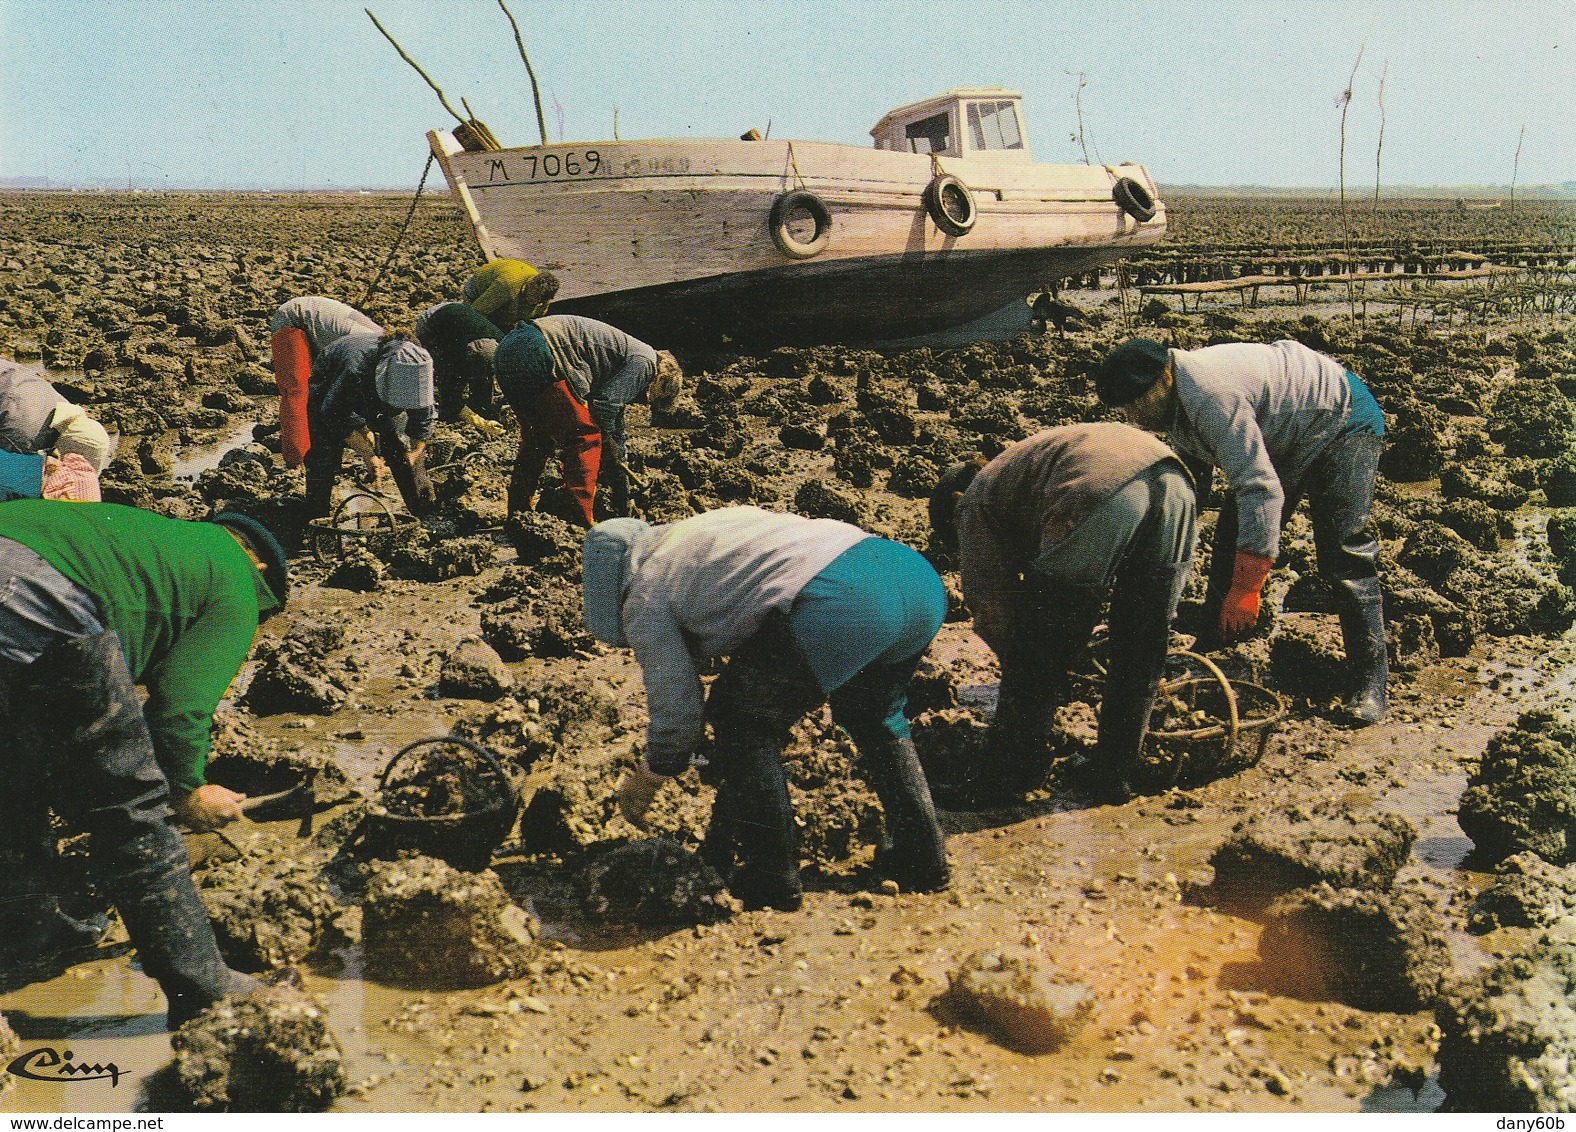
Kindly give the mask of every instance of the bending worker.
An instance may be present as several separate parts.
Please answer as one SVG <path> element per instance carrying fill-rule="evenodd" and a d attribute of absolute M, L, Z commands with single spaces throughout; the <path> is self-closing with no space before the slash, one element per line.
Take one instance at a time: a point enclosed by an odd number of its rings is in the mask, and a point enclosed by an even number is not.
<path fill-rule="evenodd" d="M 115 445 L 102 425 L 90 417 L 82 407 L 72 403 L 37 371 L 0 357 L 0 450 L 21 454 L 50 453 L 75 454 L 86 460 L 95 475 L 101 474 L 114 453 Z"/>
<path fill-rule="evenodd" d="M 505 431 L 492 419 L 494 394 L 494 358 L 500 333 L 491 321 L 467 304 L 450 302 L 432 306 L 416 318 L 414 335 L 432 357 L 437 411 L 440 419 L 448 422 L 463 421 L 488 437 L 501 437 Z"/>
<path fill-rule="evenodd" d="M 20 454 L 0 450 L 0 502 L 23 498 L 35 499 L 41 498 L 83 502 L 97 502 L 101 500 L 100 484 L 91 464 L 76 452 L 57 456 L 40 453 Z"/>
<path fill-rule="evenodd" d="M 1044 782 L 1052 760 L 1050 741 L 1055 711 L 1069 700 L 1069 670 L 1080 660 L 1108 596 L 1110 657 L 1100 714 L 1095 768 L 1119 795 L 1131 794 L 1140 780 L 1140 754 L 1168 650 L 1171 621 L 1191 564 L 1196 526 L 1196 496 L 1186 469 L 1170 449 L 1147 433 L 1114 422 L 1053 427 L 1009 447 L 988 464 L 965 463 L 946 470 L 929 503 L 936 541 L 959 552 L 962 586 L 976 633 L 998 655 L 1001 671 L 999 698 L 983 762 L 962 789 L 964 804 L 979 808 L 1015 800 Z"/>
<path fill-rule="evenodd" d="M 627 405 L 647 399 L 658 408 L 669 407 L 682 388 L 682 372 L 671 354 L 659 351 L 606 323 L 578 316 L 550 316 L 522 323 L 499 344 L 494 367 L 499 386 L 521 424 L 520 444 L 509 488 L 509 512 L 529 509 L 543 467 L 554 446 L 558 449 L 565 496 L 563 517 L 589 527 L 594 520 L 594 507 L 599 481 L 607 496 L 606 507 L 614 516 L 627 514 L 629 506 L 625 416 Z"/>
<path fill-rule="evenodd" d="M 248 655 L 257 626 L 286 602 L 288 582 L 285 554 L 266 525 L 238 513 L 220 513 L 210 522 L 189 522 L 115 504 L 20 500 L 0 505 L 0 734 L 0 759 L 10 786 L 0 803 L 0 837 L 22 853 L 31 876 L 5 878 L 16 895 L 0 904 L 0 944 L 14 961 L 94 940 L 98 932 L 62 913 L 50 882 L 57 831 L 51 830 L 48 807 L 88 834 L 90 859 L 101 894 L 117 908 L 145 972 L 161 984 L 172 1029 L 224 996 L 257 985 L 226 967 L 190 874 L 188 856 L 172 819 L 205 830 L 237 818 L 244 796 L 205 781 L 213 712 Z M 147 687 L 147 703 L 139 704 L 137 684 Z"/>
<path fill-rule="evenodd" d="M 431 357 L 417 342 L 395 335 L 357 333 L 344 336 L 329 346 L 312 367 L 308 405 L 309 427 L 313 442 L 305 458 L 307 517 L 314 518 L 328 514 L 345 446 L 361 457 L 376 480 L 389 470 L 410 513 L 424 515 L 433 502 L 433 489 L 422 464 L 425 445 L 433 433 L 434 395 Z"/>
<path fill-rule="evenodd" d="M 300 467 L 310 444 L 306 403 L 308 398 L 311 367 L 328 347 L 346 335 L 356 333 L 383 334 L 383 328 L 366 315 L 345 303 L 324 296 L 305 296 L 288 300 L 276 310 L 270 321 L 272 368 L 280 392 L 281 452 L 288 468 Z"/>
<path fill-rule="evenodd" d="M 1358 726 L 1377 722 L 1386 714 L 1388 666 L 1381 591 L 1375 565 L 1379 547 L 1370 514 L 1384 427 L 1382 411 L 1365 384 L 1340 363 L 1297 342 L 1223 344 L 1190 351 L 1171 349 L 1151 339 L 1134 338 L 1112 349 L 1095 378 L 1101 401 L 1124 409 L 1133 424 L 1164 433 L 1180 455 L 1221 468 L 1230 486 L 1215 531 L 1206 607 L 1225 643 L 1247 634 L 1257 622 L 1262 586 L 1277 556 L 1283 522 L 1304 495 L 1309 500 L 1319 571 L 1334 585 L 1352 688 L 1344 707 Z"/>
<path fill-rule="evenodd" d="M 705 775 L 718 789 L 702 853 L 748 908 L 797 909 L 802 896 L 795 829 L 781 758 L 792 724 L 830 698 L 833 720 L 849 733 L 858 751 L 857 767 L 882 802 L 889 844 L 877 851 L 877 868 L 909 891 L 940 890 L 950 881 L 943 839 L 908 728 L 906 689 L 919 659 L 942 623 L 946 602 L 940 578 L 918 552 L 837 521 L 732 506 L 654 528 L 635 518 L 609 519 L 587 532 L 584 553 L 584 604 L 587 629 L 603 643 L 631 647 L 643 671 L 650 721 L 644 764 L 619 784 L 620 808 L 638 826 L 662 781 L 687 769 L 709 722 L 713 733 Z M 697 671 L 705 661 L 726 656 L 728 661 L 706 697 Z"/>
<path fill-rule="evenodd" d="M 462 292 L 463 301 L 493 322 L 500 338 L 514 328 L 520 321 L 545 315 L 559 288 L 559 280 L 550 272 L 539 272 L 531 265 L 521 260 L 504 258 L 492 260 L 475 270 L 465 283 Z"/>

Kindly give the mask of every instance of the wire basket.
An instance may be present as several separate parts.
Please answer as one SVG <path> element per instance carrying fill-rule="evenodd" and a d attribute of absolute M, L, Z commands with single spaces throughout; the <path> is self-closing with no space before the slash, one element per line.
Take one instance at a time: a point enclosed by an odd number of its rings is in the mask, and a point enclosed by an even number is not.
<path fill-rule="evenodd" d="M 382 497 L 366 492 L 355 492 L 345 497 L 336 507 L 331 518 L 310 520 L 308 527 L 312 552 L 319 562 L 326 564 L 337 562 L 353 547 L 362 546 L 381 558 L 411 541 L 419 528 L 419 521 L 411 515 L 395 512 Z"/>
<path fill-rule="evenodd" d="M 1129 779 L 1133 787 L 1147 794 L 1173 787 L 1192 787 L 1255 766 L 1266 750 L 1268 742 L 1287 714 L 1287 703 L 1278 693 L 1248 681 L 1231 682 L 1209 658 L 1184 650 L 1172 654 L 1194 668 L 1164 679 L 1140 757 Z"/>
<path fill-rule="evenodd" d="M 486 869 L 494 852 L 518 820 L 520 801 L 516 789 L 494 754 L 479 744 L 455 736 L 421 739 L 400 750 L 386 765 L 380 778 L 378 806 L 366 816 L 365 844 L 371 855 L 384 856 L 405 849 L 433 856 L 467 872 Z"/>

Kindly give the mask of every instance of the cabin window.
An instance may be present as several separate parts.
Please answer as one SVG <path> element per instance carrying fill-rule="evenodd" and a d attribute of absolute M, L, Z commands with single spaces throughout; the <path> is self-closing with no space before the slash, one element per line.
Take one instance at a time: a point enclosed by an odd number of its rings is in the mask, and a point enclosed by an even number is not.
<path fill-rule="evenodd" d="M 967 105 L 968 122 L 973 148 L 977 150 L 1011 150 L 1024 148 L 1014 101 L 991 101 L 986 102 L 972 102 Z"/>
<path fill-rule="evenodd" d="M 923 154 L 943 152 L 950 148 L 950 129 L 949 114 L 944 112 L 934 116 L 906 125 L 906 134 L 910 152 Z"/>

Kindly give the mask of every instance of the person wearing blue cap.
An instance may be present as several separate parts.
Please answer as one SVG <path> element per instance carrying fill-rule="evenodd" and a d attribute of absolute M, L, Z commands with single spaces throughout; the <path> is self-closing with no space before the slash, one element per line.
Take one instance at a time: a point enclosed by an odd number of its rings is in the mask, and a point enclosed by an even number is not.
<path fill-rule="evenodd" d="M 633 518 L 614 518 L 593 526 L 584 540 L 584 617 L 590 634 L 606 644 L 631 647 L 643 673 L 650 719 L 644 762 L 618 788 L 621 810 L 637 827 L 663 781 L 684 771 L 703 746 L 706 724 L 713 730 L 704 775 L 718 789 L 702 853 L 747 908 L 796 909 L 802 897 L 794 822 L 781 760 L 793 723 L 830 699 L 833 721 L 849 733 L 859 753 L 856 765 L 882 803 L 889 842 L 877 851 L 876 869 L 909 891 L 933 891 L 950 883 L 944 841 L 910 734 L 906 713 L 907 687 L 917 663 L 942 623 L 947 603 L 939 576 L 917 551 L 840 522 L 731 506 L 658 527 Z M 707 696 L 699 678 L 700 665 L 723 656 L 728 660 Z"/>
<path fill-rule="evenodd" d="M 171 820 L 209 830 L 239 817 L 244 796 L 205 779 L 213 712 L 246 659 L 259 623 L 285 605 L 289 573 L 281 543 L 263 522 L 238 512 L 221 512 L 210 522 L 189 522 L 122 505 L 25 499 L 0 504 L 0 735 L 0 761 L 13 788 L 0 797 L 0 849 L 6 893 L 0 894 L 0 966 L 12 971 L 95 940 L 102 928 L 63 910 L 54 885 L 55 838 L 48 810 L 85 832 L 99 892 L 117 909 L 144 969 L 165 991 L 171 1029 L 225 995 L 256 985 L 226 967 L 190 875 L 185 847 Z"/>
<path fill-rule="evenodd" d="M 423 451 L 432 434 L 435 405 L 432 358 L 417 342 L 396 334 L 350 333 L 330 344 L 312 365 L 307 407 L 310 444 L 305 456 L 307 517 L 315 518 L 328 515 L 344 449 L 348 446 L 361 457 L 376 481 L 390 471 L 408 509 L 417 516 L 427 513 L 434 502 L 433 486 L 423 467 Z"/>
<path fill-rule="evenodd" d="M 1183 351 L 1146 338 L 1134 338 L 1113 348 L 1095 374 L 1100 401 L 1123 410 L 1135 425 L 1164 434 L 1178 454 L 1223 471 L 1230 491 L 1220 510 L 1213 545 L 1205 612 L 1218 622 L 1219 638 L 1228 643 L 1250 632 L 1258 619 L 1261 589 L 1277 556 L 1283 523 L 1304 496 L 1309 500 L 1319 572 L 1334 584 L 1351 686 L 1344 707 L 1352 722 L 1362 727 L 1382 719 L 1387 709 L 1387 646 L 1377 562 L 1379 544 L 1371 519 L 1372 498 L 1383 441 L 1383 412 L 1364 383 L 1339 362 L 1295 341 L 1224 344 Z"/>

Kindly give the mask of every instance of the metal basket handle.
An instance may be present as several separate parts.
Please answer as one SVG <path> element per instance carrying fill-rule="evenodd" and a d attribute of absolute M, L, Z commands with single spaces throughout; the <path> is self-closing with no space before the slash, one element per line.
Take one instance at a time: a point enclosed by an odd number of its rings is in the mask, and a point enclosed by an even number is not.
<path fill-rule="evenodd" d="M 1227 706 L 1227 744 L 1223 754 L 1228 755 L 1234 750 L 1237 742 L 1240 720 L 1236 695 L 1228 679 L 1217 665 L 1203 655 L 1187 650 L 1180 649 L 1171 654 L 1185 657 L 1200 664 L 1220 685 L 1223 689 Z"/>
<path fill-rule="evenodd" d="M 441 745 L 462 747 L 476 756 L 489 768 L 510 798 L 517 797 L 513 785 L 496 756 L 490 750 L 471 740 L 453 736 L 438 736 L 418 740 L 409 744 L 396 753 L 385 766 L 379 777 L 379 791 L 386 788 L 395 766 L 408 755 L 421 748 Z"/>

